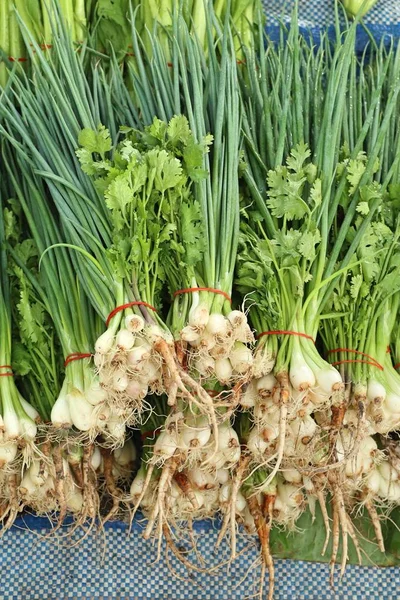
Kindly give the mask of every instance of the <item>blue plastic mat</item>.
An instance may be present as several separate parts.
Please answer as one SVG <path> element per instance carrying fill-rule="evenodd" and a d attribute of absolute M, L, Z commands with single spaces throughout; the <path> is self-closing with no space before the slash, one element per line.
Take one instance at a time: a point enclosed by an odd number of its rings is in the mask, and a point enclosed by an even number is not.
<path fill-rule="evenodd" d="M 358 28 L 357 43 L 357 50 L 361 53 L 370 41 L 370 34 L 379 43 L 383 38 L 389 44 L 391 39 L 400 40 L 400 0 L 379 0 L 372 10 L 363 18 L 369 32 L 360 24 Z M 302 32 L 310 34 L 313 38 L 317 39 L 322 29 L 328 29 L 333 37 L 335 33 L 332 24 L 335 18 L 335 0 L 298 0 L 298 7 L 300 28 Z M 279 35 L 279 28 L 276 23 L 277 19 L 289 21 L 296 0 L 263 0 L 267 18 L 267 29 L 271 39 L 277 39 Z"/>
<path fill-rule="evenodd" d="M 223 567 L 214 575 L 189 574 L 183 565 L 171 558 L 171 567 L 180 577 L 174 577 L 165 560 L 165 546 L 162 551 L 162 559 L 155 563 L 157 553 L 152 543 L 142 540 L 140 525 L 136 523 L 129 537 L 123 524 L 106 524 L 106 534 L 92 531 L 82 543 L 77 543 L 82 534 L 77 532 L 70 537 L 57 542 L 45 536 L 49 531 L 41 527 L 46 521 L 26 516 L 25 523 L 21 521 L 1 540 L 0 567 L 0 600 L 62 600 L 72 598 L 98 599 L 114 598 L 120 600 L 250 600 L 257 592 L 261 568 L 255 563 L 259 553 L 250 538 L 242 537 L 238 545 L 239 558 L 228 567 Z M 343 582 L 333 592 L 329 586 L 329 565 L 285 560 L 276 560 L 276 589 L 275 600 L 400 600 L 400 569 L 394 568 L 381 569 L 348 566 Z M 218 532 L 205 522 L 194 530 L 199 552 L 205 557 L 209 565 L 215 564 L 213 550 Z M 217 559 L 228 557 L 228 547 L 221 547 Z"/>

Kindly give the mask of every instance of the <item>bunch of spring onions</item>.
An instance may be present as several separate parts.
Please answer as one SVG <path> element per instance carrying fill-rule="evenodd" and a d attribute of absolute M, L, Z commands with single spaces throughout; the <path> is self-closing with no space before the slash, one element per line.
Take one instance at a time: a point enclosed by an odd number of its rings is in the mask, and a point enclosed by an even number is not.
<path fill-rule="evenodd" d="M 27 163 L 20 162 L 23 175 L 19 182 L 15 175 L 17 171 L 11 155 L 4 151 L 10 181 L 16 197 L 5 203 L 4 213 L 6 226 L 5 237 L 9 252 L 9 278 L 13 295 L 19 299 L 13 312 L 16 325 L 13 333 L 18 342 L 14 345 L 8 362 L 13 366 L 16 375 L 22 376 L 33 407 L 20 398 L 23 409 L 37 423 L 31 437 L 34 445 L 29 454 L 24 422 L 24 413 L 14 404 L 24 442 L 22 446 L 25 459 L 16 474 L 18 486 L 17 502 L 18 510 L 26 506 L 40 514 L 58 513 L 57 522 L 61 524 L 67 512 L 75 515 L 76 522 L 95 521 L 99 513 L 98 479 L 104 479 L 107 492 L 114 500 L 117 480 L 126 477 L 126 465 L 133 467 L 136 454 L 132 441 L 125 437 L 125 425 L 118 414 L 111 413 L 104 401 L 105 393 L 99 383 L 91 362 L 91 350 L 99 323 L 73 274 L 72 261 L 66 248 L 58 247 L 60 232 L 57 223 L 45 203 L 46 193 L 42 185 L 30 171 Z M 49 248 L 54 247 L 54 254 L 44 254 L 43 245 L 44 239 Z M 119 446 L 113 454 L 110 450 L 110 446 Z M 24 238 L 24 232 L 33 236 Z M 16 384 L 11 377 L 11 386 Z"/>
<path fill-rule="evenodd" d="M 179 12 L 192 33 L 200 42 L 205 49 L 207 45 L 207 10 L 208 2 L 201 0 L 186 2 L 152 0 L 144 3 L 126 0 L 26 0 L 4 0 L 0 7 L 0 84 L 4 86 L 8 78 L 8 71 L 17 65 L 30 67 L 39 52 L 51 60 L 53 45 L 53 29 L 61 18 L 68 37 L 79 50 L 88 43 L 94 56 L 107 60 L 107 54 L 116 55 L 120 61 L 127 60 L 131 67 L 136 68 L 138 64 L 134 57 L 140 55 L 140 49 L 133 46 L 131 34 L 132 22 L 141 37 L 141 43 L 148 52 L 152 52 L 152 43 L 150 32 L 157 30 L 157 39 L 167 54 L 170 50 L 168 41 L 173 29 L 173 14 Z M 210 0 L 215 16 L 219 23 L 224 22 L 228 11 L 232 24 L 232 32 L 238 59 L 242 59 L 242 47 L 253 43 L 253 25 L 258 17 L 259 7 L 255 0 L 220 2 Z M 38 46 L 34 48 L 30 37 L 34 39 Z"/>
<path fill-rule="evenodd" d="M 85 0 L 52 0 L 48 2 L 44 0 L 4 0 L 0 7 L 0 84 L 4 86 L 8 78 L 7 70 L 12 68 L 15 64 L 24 64 L 35 59 L 34 54 L 39 51 L 47 52 L 51 50 L 53 38 L 52 27 L 55 19 L 59 16 L 63 19 L 71 40 L 81 45 L 86 35 L 86 15 Z M 32 54 L 32 48 L 28 49 L 20 25 L 21 20 L 39 46 Z"/>
<path fill-rule="evenodd" d="M 261 596 L 265 569 L 269 574 L 269 599 L 273 597 L 275 575 L 270 542 L 277 530 L 294 531 L 306 513 L 327 531 L 322 553 L 330 549 L 332 583 L 341 540 L 341 575 L 347 563 L 349 537 L 361 562 L 362 547 L 357 518 L 371 524 L 380 553 L 385 551 L 383 515 L 400 503 L 399 447 L 395 432 L 400 427 L 399 346 L 399 134 L 400 50 L 373 47 L 369 58 L 355 56 L 356 24 L 338 32 L 334 46 L 324 37 L 314 49 L 299 35 L 296 13 L 291 28 L 274 47 L 263 34 L 263 22 L 238 49 L 235 3 L 192 4 L 207 24 L 203 38 L 179 11 L 161 13 L 159 4 L 151 3 L 131 12 L 131 44 L 136 57 L 127 82 L 115 56 L 105 65 L 75 50 L 65 26 L 53 32 L 55 60 L 48 61 L 28 27 L 23 30 L 34 60 L 32 80 L 14 71 L 0 100 L 0 129 L 2 136 L 1 319 L 0 362 L 7 376 L 0 378 L 3 433 L 2 496 L 8 527 L 22 508 L 58 513 L 57 526 L 71 513 L 77 526 L 121 515 L 126 506 L 132 518 L 140 508 L 147 518 L 144 537 L 157 539 L 159 557 L 163 542 L 187 568 L 207 573 L 208 567 L 191 561 L 176 543 L 180 536 L 190 540 L 193 519 L 222 517 L 217 546 L 229 543 L 229 561 L 237 558 L 239 524 L 259 540 L 261 548 Z M 142 455 L 137 469 L 130 427 L 140 430 Z M 151 14 L 165 33 L 139 27 Z"/>

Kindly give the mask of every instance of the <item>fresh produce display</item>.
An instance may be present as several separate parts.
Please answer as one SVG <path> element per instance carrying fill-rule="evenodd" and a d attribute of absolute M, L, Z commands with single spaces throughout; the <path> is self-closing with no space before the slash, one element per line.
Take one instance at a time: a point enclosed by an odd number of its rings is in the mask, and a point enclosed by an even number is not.
<path fill-rule="evenodd" d="M 181 2 L 170 0 L 152 0 L 143 3 L 138 0 L 3 0 L 0 7 L 0 84 L 5 86 L 8 76 L 8 70 L 17 67 L 29 68 L 36 59 L 38 53 L 44 53 L 50 61 L 53 55 L 53 46 L 58 44 L 60 39 L 53 39 L 54 24 L 62 19 L 62 31 L 72 43 L 75 50 L 85 55 L 86 51 L 93 57 L 106 58 L 114 54 L 120 63 L 125 62 L 135 69 L 140 53 L 153 53 L 152 35 L 156 34 L 157 44 L 171 61 L 169 53 L 169 39 L 173 31 L 174 15 L 179 13 L 192 33 L 205 49 L 208 43 L 207 20 L 207 4 L 202 0 L 185 0 Z M 231 30 L 238 59 L 242 56 L 242 45 L 250 46 L 254 39 L 253 27 L 260 15 L 260 7 L 257 0 L 233 0 L 228 3 L 217 0 L 211 2 L 215 19 L 221 25 L 228 13 L 231 21 Z M 132 26 L 140 36 L 140 46 L 132 44 Z"/>
<path fill-rule="evenodd" d="M 164 546 L 191 571 L 214 571 L 238 557 L 238 538 L 245 533 L 260 543 L 260 595 L 268 572 L 268 598 L 274 598 L 274 555 L 279 543 L 293 548 L 297 558 L 309 558 L 308 549 L 297 545 L 296 530 L 319 531 L 321 560 L 330 560 L 332 586 L 338 561 L 342 577 L 348 560 L 384 564 L 399 561 L 387 524 L 396 523 L 400 500 L 400 329 L 400 130 L 400 48 L 373 45 L 361 58 L 355 54 L 356 24 L 346 23 L 333 44 L 324 36 L 315 47 L 299 34 L 296 9 L 290 27 L 274 45 L 264 33 L 261 7 L 255 2 L 119 3 L 115 10 L 101 2 L 51 4 L 50 15 L 38 3 L 8 11 L 10 28 L 0 28 L 4 39 L 23 39 L 29 59 L 23 69 L 3 63 L 0 97 L 1 172 L 0 187 L 0 464 L 2 532 L 8 530 L 23 509 L 49 516 L 55 536 L 66 519 L 85 531 L 112 518 L 146 517 L 143 537 L 155 540 L 159 558 Z M 226 544 L 229 550 L 215 567 L 199 558 L 192 533 L 193 521 L 206 518 L 221 520 L 216 549 Z M 182 538 L 192 551 L 181 550 Z M 42 48 L 47 35 L 52 47 Z"/>

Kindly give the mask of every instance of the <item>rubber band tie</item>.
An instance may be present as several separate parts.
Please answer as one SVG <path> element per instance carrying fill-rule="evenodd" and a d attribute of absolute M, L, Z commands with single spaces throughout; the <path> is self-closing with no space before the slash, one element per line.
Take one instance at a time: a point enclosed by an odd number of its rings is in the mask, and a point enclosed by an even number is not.
<path fill-rule="evenodd" d="M 232 301 L 230 297 L 227 293 L 222 290 L 216 289 L 217 288 L 199 287 L 193 287 L 191 288 L 187 288 L 179 290 L 174 293 L 174 297 L 175 297 L 181 294 L 182 294 L 205 291 L 217 294 L 219 294 L 225 297 L 228 302 L 232 303 Z"/>
<path fill-rule="evenodd" d="M 152 438 L 160 434 L 162 429 L 162 426 L 159 426 L 153 430 L 147 431 L 141 434 L 141 437 L 142 441 L 147 438 Z"/>
<path fill-rule="evenodd" d="M 127 303 L 119 306 L 114 309 L 108 316 L 106 322 L 106 324 L 107 328 L 111 320 L 115 315 L 124 310 L 131 307 L 136 306 L 144 306 L 154 311 L 155 313 L 158 310 L 149 304 L 143 301 L 135 301 L 133 302 Z"/>
<path fill-rule="evenodd" d="M 71 363 L 74 361 L 81 360 L 87 358 L 91 358 L 93 354 L 89 353 L 73 353 L 69 355 L 68 355 L 65 360 L 64 365 L 65 368 Z"/>
<path fill-rule="evenodd" d="M 346 352 L 360 355 L 371 360 L 353 359 L 347 359 L 334 362 L 329 364 L 333 365 L 331 366 L 336 366 L 342 364 L 350 364 L 354 363 L 367 364 L 376 367 L 382 371 L 384 370 L 383 366 L 370 355 L 363 352 L 352 349 L 342 348 L 337 348 L 328 351 L 328 354 L 335 353 L 342 353 Z"/>
<path fill-rule="evenodd" d="M 5 373 L 0 373 L 0 377 L 13 377 L 12 369 L 11 365 L 2 365 L 0 366 L 0 370 L 3 369 L 7 369 L 11 370 L 11 372 Z"/>
<path fill-rule="evenodd" d="M 302 337 L 308 339 L 310 339 L 315 345 L 315 341 L 313 337 L 307 334 L 300 332 L 293 331 L 287 330 L 273 330 L 269 331 L 265 331 L 260 333 L 256 336 L 257 340 L 264 336 L 273 335 L 292 335 Z"/>

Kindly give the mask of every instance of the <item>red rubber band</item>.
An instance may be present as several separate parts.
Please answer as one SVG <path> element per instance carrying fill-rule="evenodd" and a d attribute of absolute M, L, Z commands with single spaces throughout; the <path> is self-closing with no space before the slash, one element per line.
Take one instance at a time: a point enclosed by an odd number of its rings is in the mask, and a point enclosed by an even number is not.
<path fill-rule="evenodd" d="M 333 365 L 331 366 L 335 366 L 346 363 L 358 363 L 370 365 L 376 367 L 382 371 L 384 371 L 384 369 L 379 363 L 361 360 L 355 359 L 351 360 L 349 359 L 347 360 L 337 361 L 329 364 Z"/>
<path fill-rule="evenodd" d="M 333 353 L 345 352 L 349 353 L 358 354 L 363 356 L 367 358 L 379 365 L 378 361 L 376 361 L 376 359 L 370 355 L 363 352 L 352 349 L 344 348 L 336 348 L 331 350 L 330 351 L 329 349 L 328 354 Z"/>
<path fill-rule="evenodd" d="M 91 358 L 93 354 L 89 353 L 72 353 L 66 357 L 64 364 L 64 367 L 67 367 L 71 362 L 84 359 L 87 358 Z"/>
<path fill-rule="evenodd" d="M 147 431 L 141 434 L 141 437 L 142 441 L 147 438 L 153 437 L 156 436 L 160 434 L 162 429 L 162 426 L 159 427 L 153 430 Z"/>
<path fill-rule="evenodd" d="M 111 320 L 115 315 L 124 310 L 133 306 L 144 306 L 154 311 L 155 312 L 157 312 L 157 309 L 145 302 L 141 301 L 135 301 L 116 307 L 108 316 L 106 322 L 106 324 L 107 328 Z"/>
<path fill-rule="evenodd" d="M 11 62 L 19 62 L 21 63 L 29 61 L 27 60 L 29 59 L 25 57 L 15 58 L 10 56 L 8 59 Z"/>
<path fill-rule="evenodd" d="M 206 391 L 211 398 L 217 397 L 221 392 L 219 392 L 216 390 L 203 390 Z"/>
<path fill-rule="evenodd" d="M 370 359 L 369 361 L 358 359 L 350 359 L 338 361 L 331 363 L 332 366 L 336 366 L 340 364 L 349 363 L 355 363 L 366 364 L 377 367 L 382 371 L 384 370 L 383 366 L 378 363 L 372 356 L 363 352 L 352 349 L 342 348 L 337 348 L 328 351 L 328 354 L 333 353 L 345 352 L 349 353 L 358 354 Z"/>
<path fill-rule="evenodd" d="M 12 371 L 8 373 L 0 373 L 0 377 L 13 377 L 12 369 L 11 365 L 2 365 L 1 364 L 0 369 L 9 369 Z"/>
<path fill-rule="evenodd" d="M 259 339 L 264 336 L 271 335 L 292 335 L 307 338 L 305 339 L 310 339 L 315 345 L 315 341 L 313 337 L 307 334 L 299 332 L 294 331 L 278 330 L 274 330 L 272 331 L 268 331 L 262 332 L 256 336 L 256 339 Z"/>
<path fill-rule="evenodd" d="M 221 295 L 225 297 L 228 301 L 228 302 L 232 303 L 232 301 L 230 297 L 227 293 L 222 290 L 217 289 L 213 288 L 203 287 L 194 287 L 192 288 L 187 288 L 179 290 L 174 293 L 174 297 L 179 296 L 177 295 L 183 294 L 190 293 L 198 291 L 206 291 Z"/>

